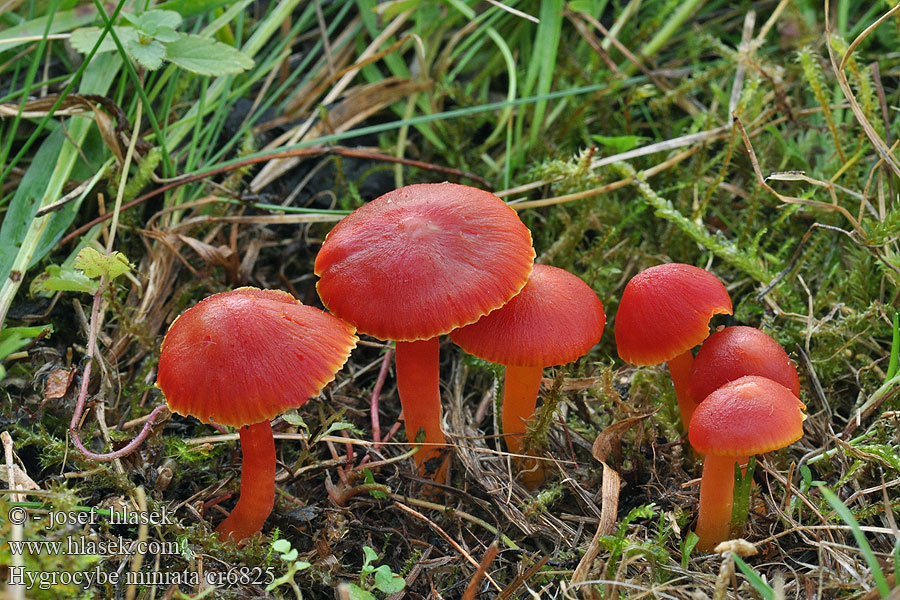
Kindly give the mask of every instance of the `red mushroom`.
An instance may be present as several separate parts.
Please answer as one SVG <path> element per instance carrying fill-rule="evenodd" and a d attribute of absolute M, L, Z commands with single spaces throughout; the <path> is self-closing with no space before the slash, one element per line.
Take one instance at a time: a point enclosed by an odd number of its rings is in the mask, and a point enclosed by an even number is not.
<path fill-rule="evenodd" d="M 536 264 L 526 286 L 504 306 L 483 317 L 475 323 L 451 332 L 450 338 L 467 352 L 486 360 L 506 366 L 502 419 L 502 425 L 507 447 L 513 454 L 521 452 L 527 423 L 534 413 L 543 367 L 572 362 L 587 353 L 600 339 L 605 323 L 605 316 L 602 303 L 592 289 L 575 275 L 555 267 Z M 541 477 L 531 478 L 538 482 Z"/>
<path fill-rule="evenodd" d="M 693 360 L 691 349 L 701 343 L 709 334 L 709 321 L 714 314 L 731 314 L 733 309 L 729 294 L 720 280 L 704 269 L 680 263 L 668 263 L 646 269 L 633 277 L 626 286 L 621 297 L 615 320 L 615 337 L 619 355 L 625 362 L 635 365 L 654 365 L 667 361 L 675 389 L 683 426 L 686 430 L 697 403 L 690 398 L 687 387 L 688 376 Z"/>
<path fill-rule="evenodd" d="M 511 208 L 493 194 L 467 186 L 443 183 L 410 185 L 388 193 L 364 205 L 342 220 L 328 235 L 315 261 L 315 272 L 320 278 L 317 288 L 324 305 L 336 315 L 355 325 L 358 331 L 380 339 L 396 341 L 397 382 L 408 439 L 413 444 L 420 429 L 424 431 L 426 448 L 415 455 L 422 472 L 441 482 L 446 478 L 446 461 L 440 447 L 447 442 L 442 429 L 438 364 L 438 336 L 473 322 L 507 302 L 524 287 L 532 268 L 534 256 L 529 231 Z"/>
<path fill-rule="evenodd" d="M 744 326 L 732 326 L 713 333 L 703 343 L 694 360 L 690 370 L 688 387 L 691 398 L 701 401 L 714 391 L 728 382 L 747 375 L 757 375 L 765 377 L 783 385 L 799 397 L 800 393 L 800 383 L 797 371 L 784 349 L 771 337 L 758 329 Z"/>
<path fill-rule="evenodd" d="M 745 376 L 718 388 L 700 403 L 690 423 L 689 438 L 691 445 L 699 452 L 706 455 L 701 483 L 699 512 L 696 533 L 700 539 L 696 549 L 711 552 L 720 542 L 730 538 L 734 476 L 734 465 L 742 457 L 763 453 L 786 447 L 803 436 L 804 406 L 790 389 L 769 379 L 758 376 Z"/>
<path fill-rule="evenodd" d="M 301 406 L 331 381 L 347 359 L 357 340 L 352 326 L 318 309 L 302 305 L 286 292 L 245 287 L 211 296 L 186 311 L 172 323 L 163 341 L 159 362 L 157 382 L 172 412 L 238 428 L 243 456 L 240 497 L 232 512 L 216 529 L 223 541 L 232 535 L 238 542 L 260 530 L 274 505 L 275 448 L 270 419 L 287 410 Z"/>

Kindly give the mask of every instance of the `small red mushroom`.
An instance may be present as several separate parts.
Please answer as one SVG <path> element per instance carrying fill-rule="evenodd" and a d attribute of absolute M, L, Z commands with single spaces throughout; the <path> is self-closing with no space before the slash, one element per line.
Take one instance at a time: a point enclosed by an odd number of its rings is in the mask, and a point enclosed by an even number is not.
<path fill-rule="evenodd" d="M 302 406 L 333 379 L 348 357 L 357 340 L 351 325 L 314 307 L 304 306 L 286 292 L 246 287 L 210 296 L 186 311 L 172 323 L 162 343 L 157 382 L 172 412 L 238 428 L 243 456 L 240 498 L 230 514 L 216 529 L 223 542 L 230 536 L 239 541 L 261 530 L 274 505 L 275 449 L 270 419 L 290 409 Z"/>
<path fill-rule="evenodd" d="M 315 272 L 320 278 L 316 288 L 324 305 L 334 314 L 355 325 L 358 331 L 384 340 L 396 340 L 396 376 L 408 441 L 415 443 L 418 431 L 423 430 L 426 448 L 415 455 L 421 472 L 441 482 L 445 481 L 447 460 L 441 448 L 447 442 L 442 430 L 438 364 L 439 354 L 438 336 L 475 321 L 508 301 L 523 288 L 533 267 L 534 253 L 530 231 L 503 201 L 489 192 L 456 183 L 408 185 L 383 195 L 349 214 L 328 234 L 315 261 Z"/>
<path fill-rule="evenodd" d="M 513 453 L 521 452 L 527 423 L 534 413 L 543 367 L 572 362 L 587 353 L 600 339 L 605 323 L 603 305 L 593 290 L 577 276 L 556 267 L 536 264 L 526 286 L 505 305 L 483 317 L 475 323 L 451 332 L 450 338 L 467 352 L 486 360 L 506 366 L 502 422 L 507 448 Z M 537 483 L 541 477 L 531 479 Z"/>
<path fill-rule="evenodd" d="M 734 477 L 734 466 L 741 458 L 786 447 L 802 437 L 805 407 L 790 389 L 769 379 L 758 376 L 746 376 L 726 384 L 713 392 L 700 403 L 690 422 L 689 439 L 692 447 L 705 456 L 700 495 L 700 504 L 696 533 L 700 539 L 696 548 L 701 551 L 711 551 L 721 542 L 730 538 Z"/>
<path fill-rule="evenodd" d="M 728 382 L 747 375 L 757 375 L 765 377 L 783 385 L 799 397 L 800 393 L 800 382 L 796 368 L 782 347 L 771 337 L 758 329 L 745 326 L 732 326 L 713 333 L 703 343 L 694 360 L 690 370 L 688 387 L 691 398 L 701 401 L 714 391 Z"/>
<path fill-rule="evenodd" d="M 709 321 L 714 314 L 732 314 L 732 304 L 728 292 L 720 280 L 706 270 L 686 264 L 668 263 L 649 268 L 635 275 L 624 288 L 615 319 L 615 337 L 619 355 L 625 362 L 635 365 L 655 365 L 667 361 L 673 382 L 684 429 L 688 427 L 696 402 L 691 399 L 687 388 L 688 376 L 693 360 L 691 350 L 709 336 Z"/>

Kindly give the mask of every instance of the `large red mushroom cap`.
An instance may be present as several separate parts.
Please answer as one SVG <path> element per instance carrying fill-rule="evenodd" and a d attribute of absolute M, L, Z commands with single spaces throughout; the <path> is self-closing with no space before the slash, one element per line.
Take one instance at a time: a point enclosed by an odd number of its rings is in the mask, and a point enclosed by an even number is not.
<path fill-rule="evenodd" d="M 346 361 L 357 340 L 351 325 L 316 308 L 303 305 L 286 292 L 245 287 L 208 297 L 189 309 L 173 322 L 163 341 L 159 363 L 157 384 L 163 393 L 171 410 L 180 414 L 235 427 L 267 421 L 289 409 L 299 407 L 334 379 L 336 373 Z"/>
<path fill-rule="evenodd" d="M 385 340 L 412 341 L 429 339 L 473 322 L 505 303 L 523 288 L 532 269 L 534 257 L 530 232 L 513 210 L 493 194 L 472 187 L 450 183 L 409 185 L 390 192 L 364 205 L 343 219 L 327 236 L 315 261 L 315 272 L 320 278 L 316 288 L 324 304 L 333 313 L 355 325 L 359 332 Z"/>
<path fill-rule="evenodd" d="M 475 323 L 453 331 L 450 336 L 455 343 L 471 354 L 492 362 L 510 366 L 548 366 L 568 363 L 586 354 L 600 339 L 605 323 L 605 316 L 602 304 L 594 291 L 578 277 L 562 269 L 550 266 L 536 264 L 526 286 L 505 305 L 483 317 Z"/>
<path fill-rule="evenodd" d="M 804 406 L 792 391 L 780 384 L 761 376 L 745 376 L 720 387 L 704 399 L 694 413 L 689 426 L 689 439 L 692 447 L 702 454 L 716 456 L 745 457 L 784 448 L 803 437 Z"/>
<path fill-rule="evenodd" d="M 689 388 L 692 398 L 701 401 L 714 391 L 728 382 L 747 375 L 759 375 L 772 380 L 788 388 L 796 396 L 800 396 L 800 382 L 796 368 L 782 347 L 770 336 L 755 328 L 743 326 L 733 326 L 714 333 L 703 343 L 692 365 L 689 377 Z"/>
<path fill-rule="evenodd" d="M 733 310 L 728 292 L 720 280 L 706 270 L 686 264 L 668 263 L 649 268 L 637 274 L 628 282 L 621 297 L 615 320 L 615 336 L 619 356 L 626 362 L 636 365 L 651 365 L 667 362 L 702 342 L 709 334 L 709 321 L 714 314 L 731 314 Z"/>

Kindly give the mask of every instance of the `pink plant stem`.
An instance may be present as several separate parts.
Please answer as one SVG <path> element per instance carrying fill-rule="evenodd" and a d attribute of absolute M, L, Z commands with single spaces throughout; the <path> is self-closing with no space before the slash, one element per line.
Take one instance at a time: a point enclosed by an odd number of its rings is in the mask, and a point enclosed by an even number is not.
<path fill-rule="evenodd" d="M 96 453 L 87 449 L 81 441 L 78 431 L 83 413 L 89 386 L 94 352 L 96 352 L 96 340 L 98 336 L 98 325 L 102 290 L 105 285 L 105 277 L 101 277 L 97 291 L 94 296 L 89 327 L 88 341 L 85 365 L 82 376 L 82 381 L 74 412 L 70 421 L 69 432 L 73 444 L 85 457 L 101 462 L 110 462 L 116 459 L 127 455 L 135 451 L 148 436 L 157 416 L 167 408 L 165 404 L 156 407 L 150 414 L 139 434 L 126 446 L 110 453 Z"/>
<path fill-rule="evenodd" d="M 393 353 L 393 349 L 387 349 L 384 354 L 378 377 L 373 388 L 370 405 L 371 419 L 373 441 L 377 443 L 381 441 L 380 432 L 379 411 L 378 411 L 380 395 L 388 373 Z"/>

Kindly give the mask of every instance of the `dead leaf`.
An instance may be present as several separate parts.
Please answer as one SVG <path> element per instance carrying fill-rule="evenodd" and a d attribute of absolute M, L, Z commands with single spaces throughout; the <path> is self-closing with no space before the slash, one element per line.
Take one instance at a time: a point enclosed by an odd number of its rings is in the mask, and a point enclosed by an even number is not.
<path fill-rule="evenodd" d="M 617 472 L 604 462 L 603 467 L 601 514 L 597 529 L 585 553 L 574 571 L 570 583 L 575 585 L 588 580 L 593 563 L 600 551 L 600 538 L 613 532 L 617 521 L 617 513 L 621 479 Z M 591 585 L 583 586 L 582 595 L 590 600 L 601 600 L 602 596 Z"/>
<path fill-rule="evenodd" d="M 592 454 L 595 459 L 603 463 L 607 461 L 610 454 L 617 454 L 620 452 L 621 440 L 625 433 L 638 423 L 643 420 L 653 415 L 656 411 L 642 415 L 631 417 L 617 421 L 600 432 L 594 442 L 592 448 Z"/>
<path fill-rule="evenodd" d="M 44 398 L 47 400 L 53 400 L 63 398 L 66 394 L 72 382 L 75 373 L 75 369 L 65 369 L 59 368 L 51 371 L 48 376 L 44 388 Z"/>
<path fill-rule="evenodd" d="M 238 272 L 240 266 L 237 254 L 229 247 L 222 245 L 216 247 L 196 239 L 182 235 L 178 235 L 179 239 L 191 247 L 201 258 L 206 263 L 210 266 L 221 266 L 225 269 L 227 280 L 231 283 L 237 282 Z"/>

